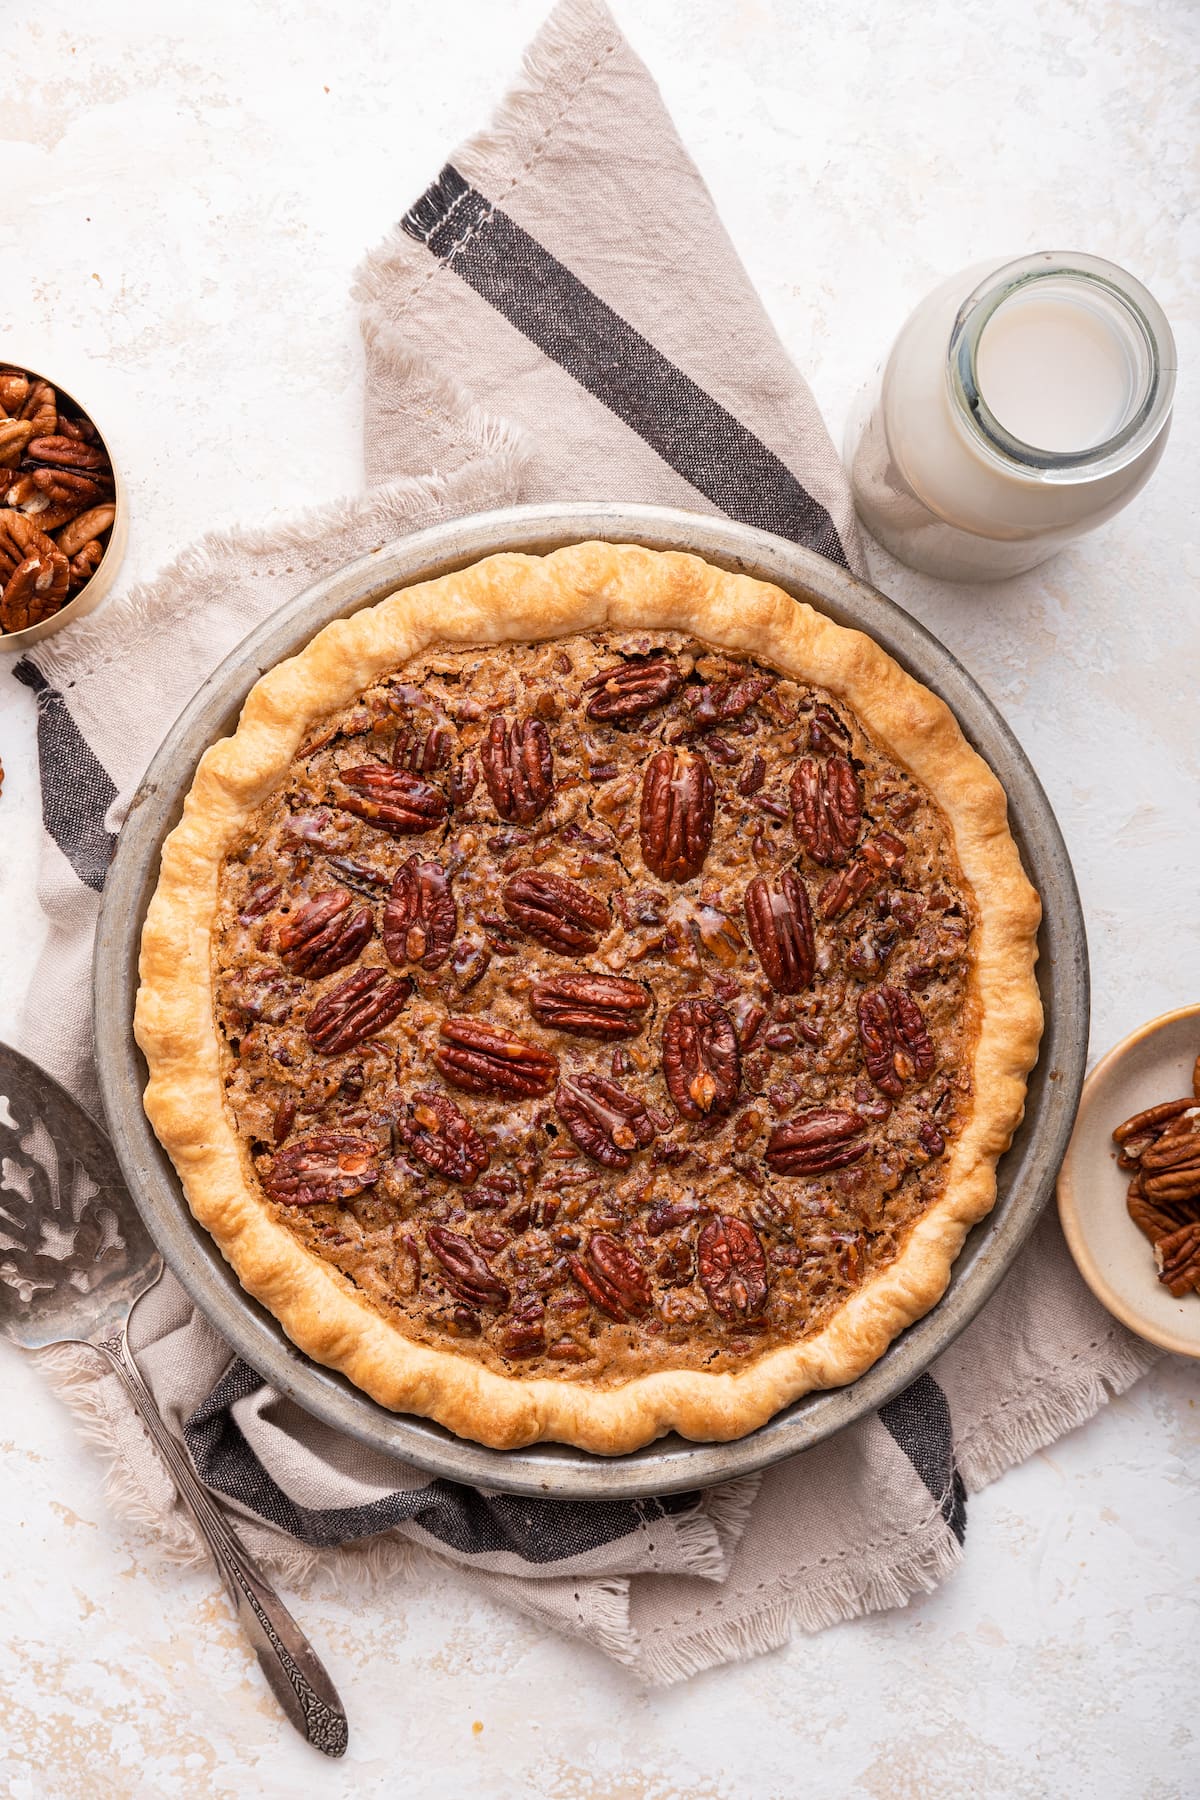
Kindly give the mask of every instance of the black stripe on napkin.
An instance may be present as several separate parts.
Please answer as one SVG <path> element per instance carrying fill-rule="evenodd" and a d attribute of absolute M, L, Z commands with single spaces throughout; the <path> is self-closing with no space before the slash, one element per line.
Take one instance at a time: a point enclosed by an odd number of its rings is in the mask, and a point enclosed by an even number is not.
<path fill-rule="evenodd" d="M 184 1422 L 183 1437 L 200 1478 L 210 1487 L 229 1496 L 280 1529 L 314 1547 L 335 1546 L 409 1523 L 463 1556 L 507 1552 L 533 1565 L 577 1558 L 631 1534 L 648 1520 L 694 1509 L 700 1497 L 693 1493 L 634 1503 L 545 1500 L 492 1493 L 485 1496 L 469 1486 L 438 1479 L 414 1490 L 397 1491 L 362 1506 L 311 1510 L 298 1504 L 276 1483 L 255 1456 L 233 1417 L 231 1408 L 263 1385 L 260 1375 L 238 1358 L 200 1407 Z"/>
<path fill-rule="evenodd" d="M 943 1518 L 960 1545 L 965 1539 L 967 1513 L 965 1488 L 955 1460 L 951 1415 L 946 1395 L 931 1375 L 922 1375 L 893 1400 L 879 1409 L 878 1417 L 896 1441 L 939 1506 Z"/>
<path fill-rule="evenodd" d="M 500 209 L 473 188 L 449 163 L 402 220 L 403 231 L 417 240 L 646 442 L 665 462 L 729 517 L 798 542 L 847 567 L 847 558 L 830 516 L 772 451 Z"/>
<path fill-rule="evenodd" d="M 23 658 L 12 671 L 16 679 L 35 693 L 38 708 L 37 735 L 43 821 L 46 829 L 81 881 L 96 892 L 102 891 L 116 844 L 116 835 L 105 828 L 105 817 L 118 792 L 117 787 L 82 736 L 60 691 L 50 685 L 36 665 Z"/>

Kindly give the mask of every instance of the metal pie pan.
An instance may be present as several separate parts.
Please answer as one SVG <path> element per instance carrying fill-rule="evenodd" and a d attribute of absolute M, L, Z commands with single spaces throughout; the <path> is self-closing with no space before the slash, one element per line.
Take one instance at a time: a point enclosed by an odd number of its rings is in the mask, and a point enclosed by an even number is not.
<path fill-rule="evenodd" d="M 1057 823 L 1037 777 L 1006 724 L 962 666 L 915 620 L 869 585 L 828 561 L 780 538 L 722 519 L 646 505 L 562 504 L 510 509 L 443 523 L 374 552 L 317 583 L 248 637 L 205 683 L 167 736 L 131 804 L 106 885 L 96 941 L 94 991 L 97 1066 L 109 1128 L 127 1182 L 156 1244 L 196 1304 L 239 1354 L 275 1387 L 324 1422 L 431 1474 L 513 1493 L 577 1499 L 632 1498 L 700 1488 L 758 1470 L 811 1447 L 893 1398 L 926 1369 L 978 1312 L 1010 1264 L 1049 1197 L 1070 1133 L 1085 1069 L 1089 1007 L 1086 937 L 1073 873 Z M 291 1343 L 276 1320 L 245 1293 L 213 1241 L 193 1219 L 172 1166 L 141 1109 L 146 1070 L 131 1033 L 140 932 L 157 879 L 162 841 L 178 819 L 199 757 L 211 742 L 233 731 L 246 694 L 261 674 L 302 647 L 324 624 L 377 602 L 398 588 L 448 573 L 497 551 L 543 552 L 589 538 L 691 551 L 722 567 L 775 583 L 847 627 L 862 629 L 952 707 L 966 735 L 1002 780 L 1025 866 L 1044 899 L 1038 971 L 1047 1023 L 1022 1125 L 1000 1165 L 996 1208 L 970 1233 L 941 1303 L 897 1339 L 869 1371 L 849 1387 L 807 1394 L 753 1433 L 729 1444 L 692 1443 L 672 1434 L 631 1454 L 608 1458 L 552 1443 L 499 1452 L 457 1437 L 428 1420 L 388 1412 L 338 1374 L 311 1361 Z"/>

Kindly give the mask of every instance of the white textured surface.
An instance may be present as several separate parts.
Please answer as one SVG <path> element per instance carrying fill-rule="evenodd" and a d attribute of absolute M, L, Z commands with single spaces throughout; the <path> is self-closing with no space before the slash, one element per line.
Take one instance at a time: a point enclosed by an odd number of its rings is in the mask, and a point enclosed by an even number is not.
<path fill-rule="evenodd" d="M 1195 1366 L 1168 1363 L 1097 1419 L 972 1502 L 966 1564 L 936 1596 L 659 1695 L 641 1694 L 617 1668 L 474 1600 L 464 1579 L 438 1573 L 364 1606 L 309 1593 L 296 1606 L 349 1702 L 354 1740 L 345 1767 L 322 1766 L 280 1722 L 209 1574 L 178 1575 L 106 1511 L 97 1466 L 31 1368 L 6 1350 L 0 1521 L 9 1569 L 0 1591 L 1 1788 L 17 1800 L 309 1794 L 630 1800 L 977 1795 L 1155 1800 L 1198 1791 L 1194 1696 L 1200 1437 Z M 615 0 L 621 23 L 652 67 L 770 311 L 837 433 L 854 391 L 911 304 L 941 275 L 974 259 L 1037 247 L 1089 249 L 1124 263 L 1153 289 L 1175 324 L 1184 372 L 1174 439 L 1157 478 L 1126 515 L 1043 570 L 994 590 L 952 589 L 874 561 L 876 578 L 960 653 L 1003 709 L 1042 772 L 1073 852 L 1092 934 L 1096 1053 L 1150 1014 L 1200 997 L 1196 545 L 1197 193 L 1194 102 L 1199 17 L 1188 0 L 1082 7 L 1059 0 L 935 0 L 919 9 L 879 0 L 663 0 L 646 8 Z M 99 11 L 42 0 L 7 19 L 0 75 L 0 355 L 43 356 L 93 399 L 124 463 L 134 523 L 123 584 L 146 575 L 201 529 L 326 497 L 358 482 L 358 351 L 347 289 L 352 266 L 488 111 L 541 17 L 545 0 L 360 0 L 340 14 L 310 0 L 111 0 Z M 32 887 L 37 815 L 33 704 L 0 667 L 0 1037 L 11 1028 L 41 929 Z"/>

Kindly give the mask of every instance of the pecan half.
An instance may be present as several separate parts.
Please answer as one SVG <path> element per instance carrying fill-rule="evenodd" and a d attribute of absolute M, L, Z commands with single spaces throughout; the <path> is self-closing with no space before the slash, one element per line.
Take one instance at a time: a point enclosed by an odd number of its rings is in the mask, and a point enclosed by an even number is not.
<path fill-rule="evenodd" d="M 294 973 L 314 978 L 324 977 L 346 966 L 355 959 L 374 933 L 374 917 L 370 906 L 356 904 L 354 896 L 347 889 L 335 888 L 301 904 L 279 929 L 278 938 L 281 959 Z"/>
<path fill-rule="evenodd" d="M 67 524 L 58 532 L 57 545 L 68 558 L 74 558 L 90 543 L 101 538 L 111 527 L 115 521 L 115 505 L 103 504 L 88 510 Z"/>
<path fill-rule="evenodd" d="M 619 1322 L 626 1322 L 630 1316 L 643 1316 L 653 1305 L 653 1296 L 648 1275 L 635 1254 L 610 1233 L 598 1232 L 592 1235 L 586 1249 L 586 1262 L 578 1256 L 570 1256 L 568 1266 L 576 1282 L 608 1316 Z"/>
<path fill-rule="evenodd" d="M 1167 1236 L 1161 1237 L 1155 1242 L 1154 1253 L 1160 1280 L 1177 1299 L 1193 1289 L 1200 1289 L 1200 1222 L 1192 1222 Z"/>
<path fill-rule="evenodd" d="M 409 726 L 401 726 L 394 740 L 391 762 L 393 767 L 405 769 L 414 774 L 429 774 L 449 763 L 453 736 L 447 727 L 434 727 L 421 736 Z"/>
<path fill-rule="evenodd" d="M 719 1214 L 709 1220 L 700 1233 L 697 1245 L 697 1262 L 701 1284 L 713 1310 L 727 1321 L 754 1317 L 761 1313 L 766 1301 L 768 1289 L 766 1258 L 761 1244 L 753 1228 L 738 1218 Z"/>
<path fill-rule="evenodd" d="M 439 1266 L 444 1284 L 458 1299 L 479 1306 L 501 1308 L 508 1304 L 509 1291 L 505 1283 L 496 1276 L 489 1263 L 468 1237 L 447 1228 L 432 1225 L 426 1232 L 426 1242 Z"/>
<path fill-rule="evenodd" d="M 480 751 L 480 760 L 485 783 L 493 805 L 500 818 L 520 824 L 529 824 L 536 820 L 550 803 L 554 793 L 552 748 L 546 726 L 540 719 L 532 718 L 509 720 L 502 716 L 493 718 Z"/>
<path fill-rule="evenodd" d="M 813 860 L 827 867 L 839 867 L 846 863 L 858 839 L 862 818 L 862 795 L 858 777 L 848 758 L 837 754 L 820 763 L 808 757 L 798 764 L 791 777 L 790 794 L 795 836 Z"/>
<path fill-rule="evenodd" d="M 859 856 L 823 885 L 818 896 L 818 907 L 823 919 L 830 920 L 839 917 L 874 887 L 876 883 L 902 863 L 906 855 L 906 847 L 901 840 L 886 832 L 880 832 L 863 842 Z"/>
<path fill-rule="evenodd" d="M 687 698 L 694 728 L 706 730 L 717 724 L 740 718 L 775 685 L 776 677 L 761 673 L 736 676 L 714 686 L 706 686 L 690 691 Z"/>
<path fill-rule="evenodd" d="M 57 548 L 38 523 L 23 512 L 8 507 L 0 511 L 0 583 L 11 576 L 20 564 L 32 557 L 48 559 Z"/>
<path fill-rule="evenodd" d="M 412 990 L 410 980 L 390 978 L 382 968 L 360 969 L 325 994 L 311 1009 L 305 1023 L 306 1035 L 314 1047 L 326 1054 L 335 1054 L 348 1050 L 381 1030 L 399 1013 Z"/>
<path fill-rule="evenodd" d="M 923 1082 L 932 1072 L 936 1063 L 936 1055 L 918 1004 L 902 990 L 885 985 L 863 993 L 858 1002 L 858 1030 L 865 1064 L 873 1083 L 893 1100 L 902 1097 L 907 1082 Z"/>
<path fill-rule="evenodd" d="M 581 973 L 550 977 L 533 985 L 529 998 L 530 1010 L 537 1021 L 548 1028 L 579 1036 L 608 1039 L 636 1036 L 642 1027 L 643 1017 L 651 1004 L 651 995 L 640 983 L 624 977 Z"/>
<path fill-rule="evenodd" d="M 656 1134 L 644 1102 L 601 1075 L 584 1073 L 572 1078 L 563 1077 L 555 1094 L 554 1107 L 573 1140 L 584 1153 L 605 1167 L 617 1169 L 628 1168 L 636 1151 L 651 1144 Z"/>
<path fill-rule="evenodd" d="M 381 933 L 387 958 L 397 967 L 416 963 L 430 972 L 439 968 L 452 950 L 458 927 L 458 912 L 449 875 L 439 862 L 411 857 L 396 873 L 382 919 Z"/>
<path fill-rule="evenodd" d="M 16 632 L 40 623 L 58 612 L 67 598 L 70 581 L 68 559 L 53 545 L 48 554 L 34 553 L 20 563 L 6 581 L 0 601 L 0 623 L 6 631 Z"/>
<path fill-rule="evenodd" d="M 550 949 L 571 957 L 592 954 L 611 923 L 608 908 L 604 901 L 568 878 L 551 873 L 524 871 L 513 876 L 503 887 L 503 904 L 509 919 L 522 930 Z"/>
<path fill-rule="evenodd" d="M 415 1092 L 404 1106 L 396 1122 L 399 1134 L 408 1150 L 428 1168 L 448 1179 L 469 1188 L 486 1169 L 491 1158 L 487 1144 L 448 1096 L 431 1090 Z"/>
<path fill-rule="evenodd" d="M 816 965 L 816 948 L 810 904 L 805 884 L 793 869 L 785 869 L 774 888 L 765 876 L 759 876 L 747 886 L 744 902 L 746 921 L 752 943 L 772 987 L 779 993 L 792 995 L 812 985 Z"/>
<path fill-rule="evenodd" d="M 380 1172 L 378 1148 L 371 1140 L 355 1135 L 321 1130 L 282 1149 L 257 1169 L 262 1186 L 272 1199 L 288 1205 L 305 1205 L 348 1199 L 374 1184 Z"/>
<path fill-rule="evenodd" d="M 702 754 L 679 749 L 664 749 L 653 755 L 643 777 L 640 819 L 640 841 L 644 863 L 660 879 L 681 882 L 694 878 L 702 868 L 711 843 L 715 816 L 716 789 L 709 765 Z"/>
<path fill-rule="evenodd" d="M 449 1017 L 441 1025 L 441 1042 L 432 1059 L 442 1074 L 452 1084 L 468 1091 L 524 1097 L 549 1094 L 558 1078 L 558 1059 L 505 1029 L 468 1017 Z"/>
<path fill-rule="evenodd" d="M 340 771 L 340 779 L 350 793 L 336 797 L 339 806 L 394 836 L 416 835 L 430 831 L 443 821 L 448 811 L 446 798 L 441 790 L 406 770 L 393 768 L 381 763 L 372 763 Z"/>
<path fill-rule="evenodd" d="M 662 1054 L 665 1079 L 673 1103 L 682 1117 L 694 1121 L 713 1116 L 729 1114 L 736 1100 L 740 1083 L 740 1057 L 734 1024 L 728 1012 L 716 1001 L 690 998 L 674 1004 L 667 1016 L 662 1037 Z"/>
<path fill-rule="evenodd" d="M 770 1133 L 764 1159 L 773 1172 L 780 1175 L 812 1175 L 847 1166 L 859 1160 L 866 1152 L 869 1145 L 861 1140 L 867 1121 L 856 1112 L 833 1108 L 815 1108 L 781 1122 Z"/>
<path fill-rule="evenodd" d="M 108 458 L 102 449 L 70 436 L 53 435 L 33 437 L 26 446 L 26 456 L 30 461 L 71 471 L 91 472 L 106 471 L 109 466 Z"/>
<path fill-rule="evenodd" d="M 655 707 L 673 698 L 683 684 L 683 672 L 671 657 L 657 655 L 647 659 L 625 662 L 598 672 L 583 684 L 581 692 L 593 694 L 584 711 L 590 719 L 601 721 L 624 720 L 643 716 Z"/>

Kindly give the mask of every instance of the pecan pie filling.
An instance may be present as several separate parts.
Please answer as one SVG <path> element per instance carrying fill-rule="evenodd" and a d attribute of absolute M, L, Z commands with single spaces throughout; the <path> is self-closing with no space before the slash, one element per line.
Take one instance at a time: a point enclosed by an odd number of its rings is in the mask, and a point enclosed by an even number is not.
<path fill-rule="evenodd" d="M 858 1287 L 897 1256 L 912 1225 L 942 1195 L 947 1151 L 968 1117 L 978 1011 L 971 980 L 972 903 L 944 816 L 928 794 L 831 695 L 676 632 L 600 632 L 547 642 L 424 653 L 309 734 L 285 782 L 260 808 L 222 869 L 214 974 L 227 1103 L 272 1215 L 412 1340 L 475 1357 L 499 1372 L 616 1382 L 662 1369 L 733 1370 L 770 1348 L 814 1334 Z"/>

